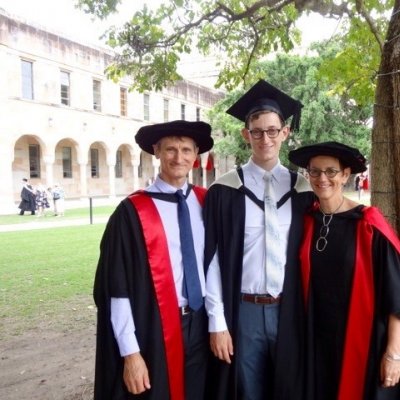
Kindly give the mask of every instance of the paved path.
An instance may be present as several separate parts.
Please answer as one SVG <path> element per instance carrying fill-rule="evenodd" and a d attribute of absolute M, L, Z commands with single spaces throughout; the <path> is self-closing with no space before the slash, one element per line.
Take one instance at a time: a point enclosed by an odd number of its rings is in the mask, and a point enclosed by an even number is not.
<path fill-rule="evenodd" d="M 59 218 L 55 218 L 51 221 L 38 219 L 24 223 L 20 223 L 5 225 L 0 225 L 0 232 L 20 231 L 27 230 L 46 229 L 57 227 L 88 225 L 90 224 L 90 218 L 64 219 L 61 217 Z M 102 223 L 106 223 L 110 217 L 106 217 L 93 217 L 93 224 Z"/>

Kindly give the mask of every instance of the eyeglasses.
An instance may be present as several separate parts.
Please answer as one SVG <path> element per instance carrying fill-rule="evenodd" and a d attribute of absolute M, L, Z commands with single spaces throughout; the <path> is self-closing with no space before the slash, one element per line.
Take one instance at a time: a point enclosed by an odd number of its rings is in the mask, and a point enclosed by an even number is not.
<path fill-rule="evenodd" d="M 338 173 L 342 171 L 343 170 L 338 170 L 334 168 L 328 168 L 325 170 L 323 170 L 315 168 L 307 168 L 307 171 L 310 176 L 314 178 L 319 177 L 320 177 L 323 172 L 325 174 L 327 178 L 334 178 Z"/>
<path fill-rule="evenodd" d="M 277 129 L 279 128 L 260 129 L 256 128 L 256 129 L 249 130 L 250 133 L 254 139 L 260 139 L 263 137 L 265 132 L 269 138 L 276 138 L 279 134 L 282 129 L 283 128 Z"/>

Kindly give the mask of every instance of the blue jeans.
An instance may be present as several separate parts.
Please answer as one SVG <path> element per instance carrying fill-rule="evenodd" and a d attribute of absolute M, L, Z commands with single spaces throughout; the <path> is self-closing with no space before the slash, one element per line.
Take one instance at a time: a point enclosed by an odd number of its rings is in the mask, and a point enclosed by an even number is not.
<path fill-rule="evenodd" d="M 242 301 L 239 308 L 239 320 L 237 357 L 238 367 L 239 387 L 243 400 L 270 400 L 272 391 L 272 381 L 274 373 L 274 365 L 279 313 L 279 304 L 263 305 L 246 302 Z"/>

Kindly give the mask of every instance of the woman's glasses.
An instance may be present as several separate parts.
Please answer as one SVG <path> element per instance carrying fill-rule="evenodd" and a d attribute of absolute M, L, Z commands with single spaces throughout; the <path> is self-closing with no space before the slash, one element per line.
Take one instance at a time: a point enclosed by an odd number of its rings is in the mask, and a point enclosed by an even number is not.
<path fill-rule="evenodd" d="M 317 168 L 307 168 L 308 175 L 314 178 L 320 177 L 323 172 L 325 174 L 327 178 L 334 178 L 338 173 L 342 171 L 343 170 L 338 170 L 334 168 L 327 168 L 326 170 L 322 170 Z"/>

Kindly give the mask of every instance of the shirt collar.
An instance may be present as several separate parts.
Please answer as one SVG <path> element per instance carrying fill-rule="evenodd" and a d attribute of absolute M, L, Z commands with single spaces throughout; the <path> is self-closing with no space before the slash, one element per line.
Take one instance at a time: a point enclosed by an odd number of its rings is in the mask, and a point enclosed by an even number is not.
<path fill-rule="evenodd" d="M 254 162 L 251 157 L 246 165 L 248 170 L 252 175 L 256 181 L 263 179 L 263 177 L 266 171 L 262 168 L 256 164 Z M 282 173 L 285 169 L 282 165 L 280 161 L 279 159 L 277 163 L 270 171 L 272 173 L 273 181 L 278 182 L 280 179 Z"/>
<path fill-rule="evenodd" d="M 154 183 L 147 188 L 146 189 L 146 190 L 151 192 L 170 193 L 175 193 L 178 189 L 175 187 L 162 180 L 159 175 L 156 178 Z M 186 180 L 184 184 L 181 188 L 184 194 L 185 193 L 187 192 L 188 184 Z"/>

